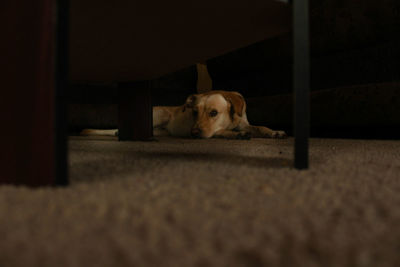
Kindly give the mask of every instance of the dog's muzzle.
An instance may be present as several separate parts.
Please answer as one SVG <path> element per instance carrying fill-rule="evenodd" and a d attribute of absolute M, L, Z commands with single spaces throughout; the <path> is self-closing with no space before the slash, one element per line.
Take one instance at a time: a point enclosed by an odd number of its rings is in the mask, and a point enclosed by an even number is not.
<path fill-rule="evenodd" d="M 197 128 L 193 128 L 191 131 L 191 136 L 195 138 L 201 138 L 202 131 L 200 130 L 202 129 Z"/>

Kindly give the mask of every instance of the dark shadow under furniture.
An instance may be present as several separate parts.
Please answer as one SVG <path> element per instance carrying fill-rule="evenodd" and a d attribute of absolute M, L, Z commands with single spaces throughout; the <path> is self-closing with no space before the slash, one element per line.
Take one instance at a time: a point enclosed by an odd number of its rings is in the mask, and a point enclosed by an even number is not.
<path fill-rule="evenodd" d="M 293 16 L 293 27 L 295 55 L 294 60 L 295 64 L 294 73 L 295 79 L 294 83 L 296 90 L 296 96 L 297 102 L 295 114 L 297 138 L 296 139 L 296 155 L 295 163 L 296 167 L 300 169 L 308 167 L 308 161 L 307 150 L 309 112 L 308 103 L 309 79 L 308 8 L 308 1 L 298 1 L 294 3 Z M 118 126 L 121 133 L 120 140 L 147 140 L 153 138 L 149 127 L 151 119 L 151 109 L 148 103 L 151 103 L 151 95 L 150 91 L 146 93 L 134 93 L 119 89 Z M 184 33 L 190 36 L 185 38 L 191 42 L 190 35 L 195 34 L 196 45 L 199 47 L 192 56 L 197 53 L 197 61 L 203 61 L 215 54 L 216 56 L 216 48 L 210 48 L 210 42 L 214 44 L 211 47 L 218 46 L 224 43 L 228 46 L 238 42 L 240 34 L 236 33 L 231 41 L 225 39 L 230 38 L 229 34 L 225 36 L 220 34 L 213 36 L 213 32 L 217 32 L 213 28 L 220 23 L 219 17 L 220 13 L 211 14 L 216 10 L 224 11 L 229 16 L 223 20 L 229 20 L 230 13 L 246 13 L 247 9 L 240 5 L 236 6 L 236 3 L 229 2 L 230 8 L 225 9 L 224 4 L 219 2 L 217 6 L 207 11 L 214 11 L 209 13 L 207 19 L 202 18 L 203 24 L 196 30 L 191 29 Z M 261 27 L 267 28 L 262 35 L 264 38 L 268 36 L 272 37 L 287 31 L 291 28 L 287 23 L 287 13 L 284 9 L 289 10 L 285 4 L 272 1 L 268 2 L 264 1 L 260 8 L 266 12 L 263 16 L 268 13 L 269 23 L 264 23 Z M 182 54 L 186 54 L 186 49 L 181 48 L 179 52 L 166 50 L 164 53 L 174 53 L 178 57 L 176 61 L 183 65 L 188 59 L 182 60 Z M 130 83 L 132 90 L 144 90 L 143 88 L 135 89 L 135 83 Z M 117 79 L 123 80 L 125 77 L 116 74 Z M 128 97 L 131 103 L 136 103 L 135 107 L 129 105 Z M 149 41 L 148 45 L 154 46 L 154 42 Z M 189 9 L 184 11 L 189 13 L 194 11 Z M 97 74 L 92 73 L 87 75 L 90 77 Z M 158 72 L 152 69 L 151 73 L 156 73 Z M 230 23 L 235 23 L 237 17 Z M 214 15 L 218 15 L 215 21 Z M 165 40 L 171 40 L 170 36 Z M 150 61 L 154 60 L 150 55 Z M 146 77 L 152 77 L 148 73 Z M 228 51 L 230 48 L 224 47 Z M 159 69 L 158 73 L 163 73 Z M 139 114 L 139 118 L 134 116 Z"/>
<path fill-rule="evenodd" d="M 97 1 L 95 6 L 88 1 L 42 0 L 27 5 L 27 1 L 20 0 L 16 1 L 7 0 L 2 11 L 6 14 L 3 26 L 9 34 L 1 52 L 7 63 L 4 82 L 9 93 L 0 99 L 5 100 L 2 113 L 2 122 L 11 129 L 3 140 L 2 162 L 5 166 L 0 182 L 34 186 L 67 184 L 67 155 L 65 117 L 66 86 L 71 81 L 119 82 L 119 127 L 124 140 L 141 140 L 151 138 L 151 96 L 149 88 L 143 89 L 136 81 L 150 80 L 189 65 L 206 60 L 263 39 L 290 31 L 290 8 L 281 1 L 254 1 L 253 5 L 243 6 L 242 1 L 202 1 L 203 7 L 185 6 L 185 12 L 181 12 L 182 3 L 177 1 L 160 2 L 156 9 L 151 3 L 115 1 L 111 9 L 108 1 Z M 300 78 L 295 83 L 303 90 L 302 101 L 307 101 L 308 79 L 308 0 L 298 0 L 294 6 L 296 43 L 299 59 L 295 76 Z M 306 168 L 307 147 L 302 145 L 298 159 L 302 162 L 297 168 Z M 301 136 L 303 145 L 307 139 L 307 124 L 302 123 L 296 135 Z M 299 119 L 307 120 L 307 104 L 297 103 L 305 108 L 299 114 Z M 135 122 L 138 128 L 133 128 L 131 123 L 141 113 L 141 122 Z M 29 99 L 20 96 L 21 91 L 26 89 Z M 136 82 L 128 86 L 123 84 L 132 80 Z M 128 91 L 128 87 L 138 92 Z"/>

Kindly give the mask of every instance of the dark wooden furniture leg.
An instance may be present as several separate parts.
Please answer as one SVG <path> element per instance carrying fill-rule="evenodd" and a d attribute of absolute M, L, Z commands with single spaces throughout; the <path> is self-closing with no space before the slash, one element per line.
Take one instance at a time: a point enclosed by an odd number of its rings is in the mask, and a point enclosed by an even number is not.
<path fill-rule="evenodd" d="M 118 133 L 120 141 L 148 141 L 153 140 L 153 123 L 152 114 L 151 91 L 148 82 L 137 82 L 126 84 L 121 83 L 118 87 Z"/>
<path fill-rule="evenodd" d="M 0 57 L 2 61 L 2 89 L 0 93 L 0 120 L 1 124 L 0 153 L 1 170 L 0 183 L 15 184 L 21 184 L 31 186 L 39 186 L 61 184 L 66 184 L 66 177 L 64 172 L 66 168 L 65 145 L 64 135 L 58 135 L 56 122 L 59 118 L 55 111 L 59 108 L 55 100 L 59 96 L 55 92 L 56 85 L 55 70 L 55 36 L 54 14 L 56 1 L 50 0 L 39 0 L 35 1 L 17 0 L 6 0 L 2 2 L 0 15 L 1 19 L 0 28 L 3 37 L 0 43 Z M 56 175 L 61 175 L 60 179 Z"/>
<path fill-rule="evenodd" d="M 295 149 L 295 168 L 300 169 L 307 169 L 309 164 L 308 157 L 308 143 L 310 123 L 309 99 L 310 85 L 310 69 L 309 36 L 309 0 L 293 0 L 293 16 L 294 48 L 294 98 L 295 96 L 294 121 Z"/>
<path fill-rule="evenodd" d="M 56 185 L 65 185 L 69 184 L 68 175 L 67 156 L 68 152 L 67 135 L 67 102 L 66 91 L 68 90 L 69 78 L 69 17 L 69 0 L 57 0 L 56 13 L 56 32 L 55 69 L 55 132 L 55 165 L 56 179 L 55 181 Z"/>

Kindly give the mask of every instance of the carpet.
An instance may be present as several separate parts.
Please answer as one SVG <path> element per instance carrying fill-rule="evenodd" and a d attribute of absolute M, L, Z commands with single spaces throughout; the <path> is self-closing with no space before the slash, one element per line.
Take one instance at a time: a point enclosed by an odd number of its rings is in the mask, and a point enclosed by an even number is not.
<path fill-rule="evenodd" d="M 180 139 L 164 137 L 152 142 L 119 142 L 114 138 L 70 137 L 69 145 L 70 186 L 63 188 L 44 187 L 36 189 L 6 185 L 0 186 L 0 267 L 41 266 L 73 267 L 78 266 L 252 266 L 375 266 L 386 267 L 400 266 L 400 141 L 368 140 L 310 139 L 310 170 L 298 171 L 293 168 L 293 139 L 211 140 Z"/>

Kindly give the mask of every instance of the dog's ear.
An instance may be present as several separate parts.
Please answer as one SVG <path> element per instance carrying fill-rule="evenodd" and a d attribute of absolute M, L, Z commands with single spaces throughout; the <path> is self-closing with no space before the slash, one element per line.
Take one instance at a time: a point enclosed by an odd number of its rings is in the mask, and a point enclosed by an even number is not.
<path fill-rule="evenodd" d="M 183 108 L 183 112 L 185 112 L 186 108 L 193 108 L 196 102 L 197 98 L 197 96 L 193 94 L 194 95 L 191 95 L 187 98 Z"/>
<path fill-rule="evenodd" d="M 232 119 L 234 118 L 234 114 L 236 114 L 240 117 L 242 117 L 243 113 L 243 109 L 245 104 L 245 101 L 242 95 L 238 94 L 240 93 L 227 92 L 224 96 L 226 100 L 230 103 L 230 115 Z"/>

